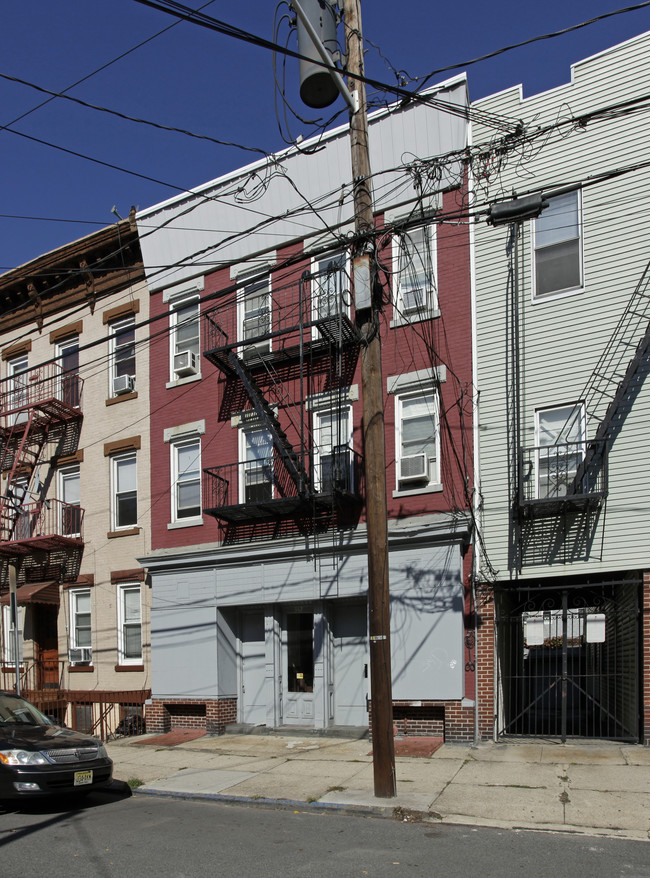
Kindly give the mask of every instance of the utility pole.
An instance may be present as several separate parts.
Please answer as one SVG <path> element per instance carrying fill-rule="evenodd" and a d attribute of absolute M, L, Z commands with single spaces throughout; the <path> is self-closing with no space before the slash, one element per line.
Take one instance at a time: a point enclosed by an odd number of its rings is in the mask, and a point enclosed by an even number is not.
<path fill-rule="evenodd" d="M 373 753 L 374 791 L 376 797 L 388 798 L 396 795 L 392 705 L 392 680 L 390 636 L 389 570 L 385 453 L 385 436 L 381 358 L 381 344 L 379 332 L 380 302 L 375 298 L 374 268 L 370 238 L 374 225 L 371 185 L 365 84 L 361 80 L 349 78 L 348 89 L 356 96 L 355 107 L 350 110 L 350 130 L 355 222 L 357 249 L 354 259 L 355 294 L 356 313 L 362 336 L 361 366 L 368 558 L 368 589 L 371 689 L 371 726 Z M 364 75 L 363 45 L 360 0 L 345 0 L 345 16 L 348 71 L 355 75 Z M 368 296 L 367 307 L 361 308 L 361 287 L 367 287 Z M 363 235 L 369 236 L 364 245 Z"/>

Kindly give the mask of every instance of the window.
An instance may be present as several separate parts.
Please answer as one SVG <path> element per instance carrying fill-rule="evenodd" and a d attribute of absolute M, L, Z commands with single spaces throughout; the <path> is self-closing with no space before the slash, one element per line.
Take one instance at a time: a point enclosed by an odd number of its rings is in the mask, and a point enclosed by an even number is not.
<path fill-rule="evenodd" d="M 61 371 L 61 398 L 66 404 L 72 407 L 79 407 L 80 403 L 79 358 L 79 341 L 78 336 L 74 336 L 57 345 L 57 354 Z"/>
<path fill-rule="evenodd" d="M 28 400 L 28 383 L 27 379 L 28 357 L 24 354 L 9 360 L 7 364 L 8 383 L 8 405 L 10 410 L 25 406 Z M 13 424 L 24 422 L 27 418 L 27 411 L 20 411 L 12 414 L 8 420 Z"/>
<path fill-rule="evenodd" d="M 401 321 L 418 320 L 431 315 L 437 309 L 436 248 L 436 226 L 431 224 L 419 228 L 411 229 L 394 238 L 395 255 L 393 261 L 393 267 L 395 274 L 395 296 L 396 320 Z"/>
<path fill-rule="evenodd" d="M 3 637 L 2 646 L 2 660 L 5 665 L 15 665 L 15 633 L 12 620 L 11 606 L 2 606 L 2 633 Z M 17 610 L 17 619 L 19 650 L 19 659 L 22 660 L 23 630 L 23 620 L 24 608 L 18 605 Z"/>
<path fill-rule="evenodd" d="M 172 521 L 201 517 L 201 445 L 199 437 L 176 441 L 171 447 L 172 463 Z"/>
<path fill-rule="evenodd" d="M 548 199 L 549 205 L 534 222 L 535 294 L 538 298 L 556 292 L 578 288 L 582 286 L 581 261 L 581 229 L 579 191 L 577 190 Z"/>
<path fill-rule="evenodd" d="M 200 374 L 200 345 L 199 338 L 200 318 L 199 309 L 201 300 L 196 296 L 175 299 L 171 303 L 170 319 L 171 323 L 171 365 L 172 379 L 176 380 Z"/>
<path fill-rule="evenodd" d="M 271 295 L 268 279 L 245 284 L 241 290 L 238 300 L 239 328 L 239 339 L 244 342 L 251 341 L 255 344 L 242 346 L 244 356 L 253 356 L 269 352 L 271 348 L 270 338 L 263 338 L 271 332 Z"/>
<path fill-rule="evenodd" d="M 243 450 L 240 483 L 240 503 L 254 504 L 271 500 L 273 496 L 273 446 L 270 432 L 263 428 L 242 430 Z"/>
<path fill-rule="evenodd" d="M 112 496 L 112 506 L 113 530 L 137 526 L 137 482 L 136 455 L 133 451 L 122 455 L 117 455 L 111 458 Z"/>
<path fill-rule="evenodd" d="M 349 314 L 350 295 L 349 290 L 350 284 L 346 269 L 346 255 L 342 251 L 314 261 L 312 266 L 311 287 L 312 320 L 336 316 L 342 313 Z M 317 329 L 313 328 L 316 335 Z"/>
<path fill-rule="evenodd" d="M 439 457 L 439 430 L 437 393 L 433 392 L 420 392 L 401 395 L 396 398 L 396 445 L 397 491 L 415 491 L 440 482 Z"/>
<path fill-rule="evenodd" d="M 352 422 L 351 409 L 346 407 L 339 410 L 331 410 L 315 411 L 313 417 L 314 449 L 314 483 L 317 491 L 324 493 L 331 493 L 335 490 L 352 491 L 352 475 L 351 430 Z"/>
<path fill-rule="evenodd" d="M 111 323 L 109 329 L 110 352 L 111 362 L 109 396 L 113 397 L 135 391 L 136 358 L 135 353 L 135 315 L 129 316 Z"/>
<path fill-rule="evenodd" d="M 126 583 L 118 585 L 118 652 L 119 664 L 142 664 L 142 623 L 141 600 L 141 587 L 139 583 Z"/>
<path fill-rule="evenodd" d="M 574 404 L 551 409 L 537 410 L 536 417 L 537 499 L 546 499 L 562 497 L 575 492 L 573 485 L 578 468 L 585 454 L 585 434 L 586 428 L 584 404 Z"/>
<path fill-rule="evenodd" d="M 28 502 L 33 498 L 29 496 L 29 480 L 24 476 L 19 476 L 13 479 L 7 491 L 6 498 L 8 510 L 11 510 L 11 516 L 6 516 L 14 522 L 12 539 L 21 540 L 30 538 L 37 522 L 38 516 L 31 516 Z M 9 520 L 5 520 L 5 527 L 9 524 Z"/>
<path fill-rule="evenodd" d="M 86 652 L 80 652 L 70 660 L 75 661 L 89 661 L 91 644 L 91 594 L 89 589 L 70 590 L 70 629 L 69 636 L 71 649 L 89 650 Z"/>
<path fill-rule="evenodd" d="M 59 482 L 58 496 L 62 502 L 61 513 L 61 535 L 66 536 L 75 536 L 81 533 L 80 482 L 80 476 L 79 465 L 59 470 L 58 476 Z"/>

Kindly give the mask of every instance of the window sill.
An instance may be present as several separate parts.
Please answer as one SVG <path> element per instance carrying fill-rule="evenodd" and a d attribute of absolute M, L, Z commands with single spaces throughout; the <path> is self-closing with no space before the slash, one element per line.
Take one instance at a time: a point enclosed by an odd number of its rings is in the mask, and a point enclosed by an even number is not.
<path fill-rule="evenodd" d="M 561 290 L 554 291 L 542 294 L 537 294 L 533 293 L 531 300 L 533 305 L 537 305 L 549 301 L 555 301 L 578 295 L 584 292 L 584 286 L 580 286 Z"/>
<path fill-rule="evenodd" d="M 134 392 L 126 394 L 122 394 L 106 399 L 105 404 L 107 406 L 113 405 L 138 398 L 138 392 L 134 390 Z"/>
<path fill-rule="evenodd" d="M 191 375 L 184 377 L 175 379 L 167 382 L 166 385 L 166 389 L 174 388 L 198 381 L 200 381 L 202 377 L 201 373 L 197 373 L 196 375 Z"/>
<path fill-rule="evenodd" d="M 93 673 L 95 669 L 94 669 L 93 665 L 70 665 L 68 669 L 70 673 Z"/>
<path fill-rule="evenodd" d="M 411 315 L 397 315 L 390 322 L 388 327 L 393 328 L 408 326 L 417 323 L 432 319 L 438 318 L 442 315 L 440 309 L 435 309 Z"/>
<path fill-rule="evenodd" d="M 144 672 L 144 664 L 137 664 L 129 665 L 123 664 L 119 664 L 114 666 L 114 670 L 117 672 Z"/>
<path fill-rule="evenodd" d="M 397 490 L 393 491 L 392 496 L 393 498 L 409 496 L 414 496 L 423 494 L 438 493 L 443 491 L 443 485 L 440 483 L 434 483 L 425 487 L 408 490 Z"/>
<path fill-rule="evenodd" d="M 107 538 L 110 539 L 129 536 L 138 535 L 140 532 L 140 527 L 133 527 L 131 528 L 127 528 L 120 530 L 111 531 L 107 533 Z"/>
<path fill-rule="evenodd" d="M 168 523 L 167 525 L 167 529 L 170 530 L 188 527 L 192 527 L 201 526 L 205 523 L 202 517 L 192 517 L 194 518 L 189 518 Z"/>

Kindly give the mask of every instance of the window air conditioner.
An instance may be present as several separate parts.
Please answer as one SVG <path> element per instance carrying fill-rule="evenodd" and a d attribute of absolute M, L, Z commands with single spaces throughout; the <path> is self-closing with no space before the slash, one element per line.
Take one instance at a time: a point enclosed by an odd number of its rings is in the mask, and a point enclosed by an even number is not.
<path fill-rule="evenodd" d="M 184 351 L 174 355 L 174 362 L 173 360 L 174 372 L 178 378 L 198 374 L 198 362 L 196 353 L 189 351 Z"/>
<path fill-rule="evenodd" d="M 133 392 L 135 388 L 135 376 L 127 375 L 123 375 L 121 376 L 117 376 L 113 378 L 113 395 L 120 395 Z"/>
<path fill-rule="evenodd" d="M 75 663 L 91 662 L 92 658 L 92 647 L 77 647 L 75 648 L 69 648 L 68 655 L 68 659 L 70 663 Z"/>
<path fill-rule="evenodd" d="M 413 455 L 400 458 L 399 463 L 399 481 L 421 481 L 428 478 L 428 465 L 426 453 Z"/>

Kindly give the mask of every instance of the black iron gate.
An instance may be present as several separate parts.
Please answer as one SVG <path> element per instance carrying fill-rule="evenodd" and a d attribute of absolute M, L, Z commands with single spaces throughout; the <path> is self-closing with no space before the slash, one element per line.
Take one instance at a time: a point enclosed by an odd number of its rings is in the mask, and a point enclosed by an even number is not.
<path fill-rule="evenodd" d="M 496 607 L 498 674 L 498 734 L 560 738 L 564 741 L 570 736 L 638 741 L 638 587 L 631 583 L 575 589 L 566 588 L 500 592 Z"/>

